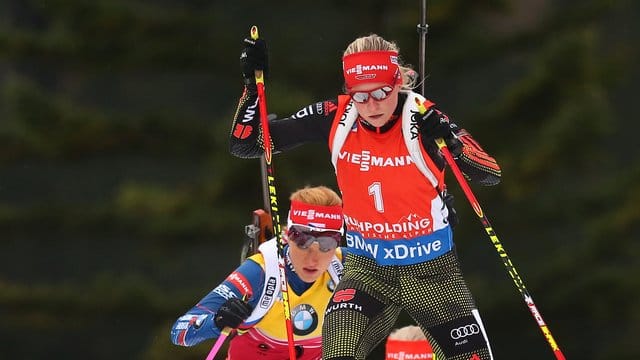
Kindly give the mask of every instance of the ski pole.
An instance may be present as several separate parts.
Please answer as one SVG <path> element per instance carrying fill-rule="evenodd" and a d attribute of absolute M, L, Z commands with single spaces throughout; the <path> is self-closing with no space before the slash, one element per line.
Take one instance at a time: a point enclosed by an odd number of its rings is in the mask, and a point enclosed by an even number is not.
<path fill-rule="evenodd" d="M 215 356 L 226 339 L 230 334 L 233 330 L 233 329 L 227 326 L 222 329 L 220 335 L 214 344 L 212 348 L 206 358 L 206 360 L 213 360 Z M 246 292 L 241 299 L 244 301 L 247 299 L 248 295 Z"/>
<path fill-rule="evenodd" d="M 229 335 L 232 329 L 228 327 L 224 327 L 226 328 L 223 328 L 220 335 L 214 344 L 214 345 L 210 351 L 206 358 L 206 360 L 212 360 L 216 357 L 215 356 L 226 339 Z"/>
<path fill-rule="evenodd" d="M 447 163 L 450 167 L 470 204 L 486 231 L 508 272 L 541 330 L 544 336 L 554 353 L 557 360 L 566 360 L 563 354 L 558 346 L 535 304 L 524 283 L 500 241 L 486 215 L 472 191 L 463 174 L 453 158 L 443 138 L 437 138 L 435 142 L 445 158 Z M 415 101 L 421 114 L 425 114 L 427 110 L 416 96 Z"/>
<path fill-rule="evenodd" d="M 268 189 L 269 197 L 269 208 L 272 219 L 272 224 L 277 243 L 278 251 L 278 259 L 281 288 L 289 352 L 289 358 L 295 360 L 296 354 L 293 336 L 293 332 L 289 299 L 288 284 L 286 279 L 284 245 L 282 238 L 280 221 L 278 213 L 278 206 L 274 172 L 272 161 L 272 146 L 269 128 L 265 94 L 264 73 L 260 70 L 256 70 L 255 74 L 258 96 L 260 121 L 262 130 L 263 139 L 264 159 L 266 174 L 266 185 Z M 253 40 L 257 40 L 259 37 L 257 25 L 251 27 L 250 34 Z"/>
<path fill-rule="evenodd" d="M 417 30 L 419 34 L 419 65 L 420 93 L 424 96 L 426 96 L 425 91 L 426 86 L 425 82 L 426 76 L 426 38 L 428 30 L 428 25 L 426 21 L 427 17 L 427 11 L 426 0 L 421 0 L 421 21 L 417 26 Z"/>

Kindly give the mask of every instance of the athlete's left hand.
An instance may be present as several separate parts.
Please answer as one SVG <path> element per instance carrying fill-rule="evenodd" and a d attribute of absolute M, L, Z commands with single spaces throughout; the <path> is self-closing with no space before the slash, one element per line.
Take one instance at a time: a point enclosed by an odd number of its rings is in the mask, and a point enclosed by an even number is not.
<path fill-rule="evenodd" d="M 449 121 L 448 116 L 434 107 L 431 107 L 418 121 L 419 130 L 424 138 L 428 138 L 428 140 L 435 141 L 435 139 L 441 138 L 445 139 L 453 137 L 453 132 L 457 129 L 457 125 Z"/>
<path fill-rule="evenodd" d="M 442 138 L 450 149 L 453 155 L 456 156 L 460 153 L 461 148 L 460 143 L 456 138 L 455 134 L 458 129 L 457 125 L 449 120 L 448 116 L 434 107 L 431 107 L 427 112 L 418 119 L 418 124 L 419 130 L 422 136 L 422 143 L 430 146 L 434 144 L 436 139 Z"/>

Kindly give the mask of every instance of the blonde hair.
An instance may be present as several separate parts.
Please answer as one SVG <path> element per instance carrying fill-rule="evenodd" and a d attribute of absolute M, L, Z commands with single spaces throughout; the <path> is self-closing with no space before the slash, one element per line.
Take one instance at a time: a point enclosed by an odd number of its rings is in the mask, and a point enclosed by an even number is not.
<path fill-rule="evenodd" d="M 370 35 L 357 38 L 349 44 L 343 54 L 343 57 L 350 54 L 366 51 L 394 51 L 400 54 L 400 50 L 397 44 L 394 42 L 389 41 L 376 34 L 370 34 Z M 399 66 L 402 78 L 402 88 L 406 90 L 412 90 L 416 85 L 418 78 L 416 71 L 407 65 L 403 65 L 399 55 Z"/>
<path fill-rule="evenodd" d="M 388 337 L 389 339 L 405 341 L 413 341 L 426 340 L 426 337 L 420 327 L 413 325 L 409 325 L 393 330 Z"/>
<path fill-rule="evenodd" d="M 305 187 L 297 190 L 291 194 L 290 199 L 292 201 L 298 201 L 312 205 L 329 206 L 342 205 L 342 200 L 336 192 L 325 186 L 317 186 L 313 187 L 309 186 L 305 186 Z"/>

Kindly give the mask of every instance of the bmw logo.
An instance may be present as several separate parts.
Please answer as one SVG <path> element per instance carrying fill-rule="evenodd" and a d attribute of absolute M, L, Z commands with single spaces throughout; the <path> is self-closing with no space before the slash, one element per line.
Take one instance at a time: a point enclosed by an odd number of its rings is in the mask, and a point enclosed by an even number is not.
<path fill-rule="evenodd" d="M 316 311 L 311 305 L 307 304 L 301 304 L 292 309 L 293 332 L 297 335 L 301 336 L 310 334 L 317 328 L 318 324 L 318 316 Z"/>

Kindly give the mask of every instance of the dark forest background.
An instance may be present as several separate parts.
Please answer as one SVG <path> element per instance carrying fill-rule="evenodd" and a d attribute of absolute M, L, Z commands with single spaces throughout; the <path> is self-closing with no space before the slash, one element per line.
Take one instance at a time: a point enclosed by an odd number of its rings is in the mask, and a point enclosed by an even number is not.
<path fill-rule="evenodd" d="M 251 211 L 262 206 L 259 160 L 236 159 L 227 152 L 230 124 L 242 87 L 238 56 L 250 26 L 257 24 L 270 49 L 271 74 L 267 81 L 268 111 L 284 117 L 315 101 L 333 97 L 341 90 L 341 52 L 355 37 L 374 32 L 399 43 L 405 62 L 418 67 L 418 34 L 421 1 L 343 0 L 312 1 L 92 0 L 2 0 L 0 8 L 0 359 L 204 359 L 213 341 L 189 349 L 169 344 L 169 326 L 238 264 L 244 225 L 249 223 Z M 639 267 L 640 173 L 637 107 L 639 86 L 640 2 L 632 0 L 438 0 L 428 1 L 427 96 L 476 137 L 503 167 L 503 183 L 491 188 L 474 187 L 475 192 L 560 347 L 569 359 L 640 359 L 640 284 Z M 552 352 L 452 175 L 449 180 L 462 221 L 456 230 L 457 251 L 489 332 L 496 359 L 553 359 Z M 310 145 L 275 157 L 279 202 L 284 205 L 290 191 L 307 184 L 335 186 L 328 153 L 324 145 Z M 383 359 L 382 346 L 370 358 Z M 411 323 L 404 315 L 397 326 Z"/>

